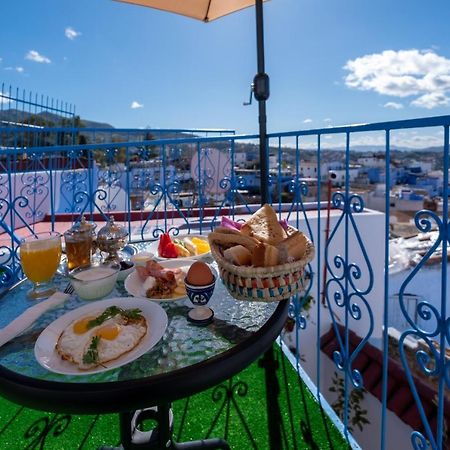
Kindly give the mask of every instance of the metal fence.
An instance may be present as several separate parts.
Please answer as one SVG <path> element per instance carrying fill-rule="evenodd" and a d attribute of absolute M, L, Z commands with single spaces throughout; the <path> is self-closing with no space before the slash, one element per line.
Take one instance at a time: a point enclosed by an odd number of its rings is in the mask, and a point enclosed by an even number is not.
<path fill-rule="evenodd" d="M 308 267 L 308 283 L 303 296 L 292 299 L 290 313 L 293 329 L 287 330 L 284 337 L 292 351 L 299 371 L 305 369 L 315 384 L 317 396 L 330 402 L 342 420 L 344 433 L 350 438 L 352 432 L 359 441 L 369 434 L 375 448 L 391 448 L 397 419 L 405 424 L 409 442 L 398 448 L 447 449 L 448 391 L 450 384 L 450 363 L 446 351 L 450 343 L 450 321 L 447 310 L 447 261 L 450 233 L 448 216 L 449 174 L 449 116 L 269 134 L 270 169 L 270 199 L 278 214 L 306 233 L 316 245 L 316 258 Z M 2 152 L 0 163 L 0 261 L 2 286 L 8 286 L 22 275 L 17 252 L 21 235 L 34 232 L 39 227 L 58 228 L 58 222 L 71 223 L 84 215 L 101 222 L 112 214 L 128 228 L 130 241 L 157 239 L 164 230 L 174 235 L 195 231 L 203 234 L 213 227 L 224 214 L 240 220 L 255 210 L 260 202 L 257 135 L 227 136 L 141 140 L 137 141 L 5 148 Z M 399 271 L 393 282 L 392 194 L 394 163 L 393 153 L 400 151 L 391 143 L 403 133 L 411 131 L 412 140 L 425 130 L 434 132 L 440 143 L 433 156 L 442 173 L 441 198 L 436 200 L 438 208 L 416 211 L 413 220 L 418 235 L 430 234 L 429 245 L 421 252 L 406 257 L 407 261 L 415 259 L 414 265 Z M 369 189 L 368 175 L 354 174 L 354 161 L 358 159 L 358 138 L 377 135 L 377 148 L 383 156 L 379 165 L 382 201 L 384 213 L 374 212 L 365 207 L 366 193 L 377 194 Z M 432 280 L 438 291 L 418 294 L 412 307 L 409 301 L 414 282 L 431 276 L 427 271 L 430 260 L 437 257 Z M 392 308 L 401 316 L 403 327 L 393 333 Z M 406 390 L 401 408 L 395 402 L 395 393 Z M 367 406 L 369 394 L 381 401 L 378 407 Z M 360 432 L 373 426 L 377 434 Z M 329 136 L 341 139 L 327 145 Z M 395 280 L 396 292 L 391 291 Z"/>
<path fill-rule="evenodd" d="M 205 136 L 218 136 L 235 134 L 235 130 L 227 129 L 214 129 L 182 128 L 175 129 L 149 128 L 115 128 L 106 124 L 82 120 L 76 113 L 75 105 L 57 99 L 7 86 L 3 83 L 0 90 L 0 148 L 22 148 L 96 143 L 129 142 L 145 141 L 154 139 Z"/>

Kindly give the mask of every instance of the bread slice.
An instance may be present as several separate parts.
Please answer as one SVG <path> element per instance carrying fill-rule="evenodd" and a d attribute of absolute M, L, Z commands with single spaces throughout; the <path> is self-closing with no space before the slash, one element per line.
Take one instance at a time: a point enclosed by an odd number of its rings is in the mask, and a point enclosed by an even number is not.
<path fill-rule="evenodd" d="M 276 245 L 285 239 L 287 236 L 286 232 L 280 224 L 279 224 L 277 216 L 273 209 L 269 204 L 265 204 L 248 219 L 241 229 L 241 234 L 253 237 L 262 242 L 272 245 Z"/>
<path fill-rule="evenodd" d="M 235 265 L 241 266 L 246 265 L 251 265 L 252 261 L 252 253 L 245 247 L 241 245 L 237 245 L 229 248 L 223 252 L 224 258 L 230 262 Z"/>
<path fill-rule="evenodd" d="M 277 265 L 279 260 L 279 252 L 277 248 L 269 244 L 263 243 L 259 243 L 254 249 L 252 253 L 252 265 L 255 267 L 268 267 Z"/>
<path fill-rule="evenodd" d="M 307 237 L 301 232 L 297 231 L 286 239 L 279 243 L 277 247 L 279 251 L 279 263 L 282 264 L 299 260 L 305 255 L 307 249 L 308 241 Z"/>
<path fill-rule="evenodd" d="M 258 240 L 252 237 L 244 235 L 238 232 L 237 233 L 219 232 L 215 231 L 208 234 L 208 240 L 211 245 L 215 243 L 221 246 L 226 249 L 237 245 L 241 245 L 248 249 L 251 253 L 254 248 L 259 242 Z"/>

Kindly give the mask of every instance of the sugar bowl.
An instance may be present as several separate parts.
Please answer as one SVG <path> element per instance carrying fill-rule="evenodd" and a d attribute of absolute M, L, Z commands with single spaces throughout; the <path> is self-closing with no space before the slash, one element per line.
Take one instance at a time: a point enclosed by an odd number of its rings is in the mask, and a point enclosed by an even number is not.
<path fill-rule="evenodd" d="M 120 259 L 118 252 L 125 247 L 127 240 L 128 233 L 124 227 L 114 222 L 114 217 L 110 216 L 109 220 L 105 226 L 98 231 L 97 238 L 97 246 L 100 251 L 108 253 L 108 255 L 105 259 L 105 262 L 113 262 L 120 263 Z"/>

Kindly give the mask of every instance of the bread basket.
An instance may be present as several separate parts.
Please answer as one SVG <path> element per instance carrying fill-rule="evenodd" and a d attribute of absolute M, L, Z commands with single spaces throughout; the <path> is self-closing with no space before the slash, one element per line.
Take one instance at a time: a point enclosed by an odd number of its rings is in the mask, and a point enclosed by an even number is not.
<path fill-rule="evenodd" d="M 211 243 L 211 252 L 218 265 L 220 277 L 230 294 L 235 298 L 240 300 L 268 302 L 285 300 L 302 291 L 306 286 L 304 271 L 306 265 L 313 259 L 315 251 L 314 246 L 308 239 L 305 255 L 301 259 L 290 263 L 268 267 L 237 266 L 226 260 L 223 256 L 221 247 L 215 243 Z"/>

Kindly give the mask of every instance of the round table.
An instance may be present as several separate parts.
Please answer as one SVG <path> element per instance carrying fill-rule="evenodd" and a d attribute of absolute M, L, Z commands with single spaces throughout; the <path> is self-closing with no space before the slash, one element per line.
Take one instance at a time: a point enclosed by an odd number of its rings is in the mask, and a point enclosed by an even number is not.
<path fill-rule="evenodd" d="M 238 301 L 231 297 L 222 283 L 218 279 L 213 296 L 208 304 L 214 311 L 214 322 L 202 328 L 187 321 L 187 313 L 192 306 L 188 299 L 160 303 L 168 315 L 168 326 L 162 339 L 147 353 L 127 365 L 98 374 L 75 376 L 62 375 L 50 372 L 39 365 L 34 356 L 34 344 L 41 331 L 59 316 L 86 303 L 74 295 L 61 307 L 44 314 L 23 334 L 0 348 L 0 394 L 11 401 L 33 408 L 48 411 L 82 414 L 118 412 L 128 414 L 132 411 L 152 405 L 166 405 L 173 401 L 193 394 L 218 384 L 245 368 L 268 349 L 279 334 L 287 317 L 288 302 L 270 303 Z M 0 327 L 4 326 L 35 303 L 27 299 L 25 294 L 30 284 L 24 280 L 4 294 L 0 300 Z M 116 288 L 107 298 L 129 296 L 122 282 L 118 282 Z M 58 288 L 63 292 L 68 280 L 59 275 L 54 278 Z"/>

